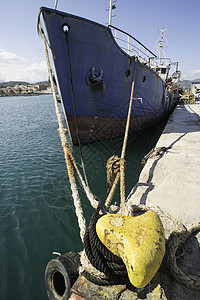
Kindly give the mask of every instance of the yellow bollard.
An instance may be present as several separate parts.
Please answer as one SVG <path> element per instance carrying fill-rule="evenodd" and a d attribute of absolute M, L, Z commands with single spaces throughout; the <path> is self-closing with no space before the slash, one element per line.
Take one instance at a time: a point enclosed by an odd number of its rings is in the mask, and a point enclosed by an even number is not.
<path fill-rule="evenodd" d="M 108 214 L 103 216 L 97 221 L 96 228 L 97 234 L 102 243 L 114 254 L 121 257 L 126 267 L 129 279 L 132 285 L 138 288 L 145 287 L 151 280 L 159 269 L 165 253 L 165 241 L 164 228 L 158 215 L 152 212 L 146 212 L 145 214 L 134 217 L 129 217 L 113 214 Z"/>

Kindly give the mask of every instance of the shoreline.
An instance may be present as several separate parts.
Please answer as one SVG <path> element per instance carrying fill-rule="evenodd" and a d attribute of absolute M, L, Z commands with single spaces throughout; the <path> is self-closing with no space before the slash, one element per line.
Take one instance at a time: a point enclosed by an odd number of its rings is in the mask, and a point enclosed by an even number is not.
<path fill-rule="evenodd" d="M 29 94 L 22 94 L 14 95 L 16 94 L 10 95 L 0 95 L 0 99 L 2 96 L 2 98 L 7 97 L 14 97 L 27 96 L 25 97 L 29 96 L 33 96 L 48 95 L 52 95 L 52 93 L 33 93 Z"/>

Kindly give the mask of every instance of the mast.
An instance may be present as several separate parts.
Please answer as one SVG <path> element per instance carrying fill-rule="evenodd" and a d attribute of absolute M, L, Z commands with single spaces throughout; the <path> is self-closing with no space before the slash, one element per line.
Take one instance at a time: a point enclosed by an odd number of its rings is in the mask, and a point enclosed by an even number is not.
<path fill-rule="evenodd" d="M 161 36 L 160 40 L 158 40 L 159 45 L 158 43 L 159 52 L 158 59 L 159 65 L 161 65 L 161 60 L 163 55 L 163 58 L 166 58 L 163 48 L 168 46 L 163 44 L 165 43 L 164 39 L 164 32 L 168 29 L 163 28 L 163 29 L 158 30 L 161 32 Z"/>
<path fill-rule="evenodd" d="M 110 0 L 109 9 L 109 16 L 108 25 L 111 25 L 112 23 L 112 17 L 113 19 L 114 15 L 112 15 L 112 10 L 113 10 L 117 7 L 112 3 L 116 3 L 118 1 L 116 0 L 112 1 L 114 0 Z"/>
<path fill-rule="evenodd" d="M 57 7 L 58 0 L 55 0 L 54 8 L 56 11 Z"/>

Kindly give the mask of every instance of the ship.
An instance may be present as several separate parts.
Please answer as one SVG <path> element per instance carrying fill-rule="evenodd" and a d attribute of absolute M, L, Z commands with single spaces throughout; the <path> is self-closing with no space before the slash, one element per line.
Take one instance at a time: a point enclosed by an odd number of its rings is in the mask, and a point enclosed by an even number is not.
<path fill-rule="evenodd" d="M 45 7 L 40 8 L 38 20 L 38 32 L 44 34 L 50 59 L 54 82 L 57 91 L 62 105 L 70 139 L 74 145 L 83 144 L 110 139 L 123 136 L 125 129 L 128 110 L 131 96 L 133 101 L 131 109 L 129 134 L 142 131 L 158 123 L 172 112 L 176 102 L 175 91 L 177 87 L 173 89 L 173 83 L 178 80 L 180 74 L 177 69 L 174 76 L 168 77 L 171 64 L 169 60 L 165 66 L 161 59 L 132 35 L 112 25 L 112 11 L 116 6 L 110 0 L 109 15 L 109 22 L 108 27 L 91 20 L 54 9 Z M 134 88 L 132 96 L 131 92 L 134 82 Z"/>

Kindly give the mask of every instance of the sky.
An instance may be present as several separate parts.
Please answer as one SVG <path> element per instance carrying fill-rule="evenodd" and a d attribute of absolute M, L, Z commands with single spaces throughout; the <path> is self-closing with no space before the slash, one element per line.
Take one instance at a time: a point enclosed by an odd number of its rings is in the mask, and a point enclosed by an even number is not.
<path fill-rule="evenodd" d="M 158 30 L 162 28 L 167 28 L 166 34 L 168 47 L 165 50 L 166 56 L 171 58 L 172 61 L 179 62 L 179 67 L 182 74 L 182 79 L 194 80 L 200 78 L 200 0 L 117 0 L 114 12 L 115 16 L 113 20 L 113 25 L 127 32 L 142 42 L 147 47 L 154 52 L 156 51 L 155 47 L 160 34 Z M 26 81 L 32 83 L 48 79 L 46 62 L 43 44 L 41 39 L 37 33 L 37 19 L 40 7 L 42 6 L 54 8 L 55 0 L 0 0 L 1 13 L 0 22 L 0 81 Z M 62 11 L 81 16 L 105 25 L 108 20 L 108 12 L 106 11 L 110 0 L 58 0 L 57 9 Z"/>

